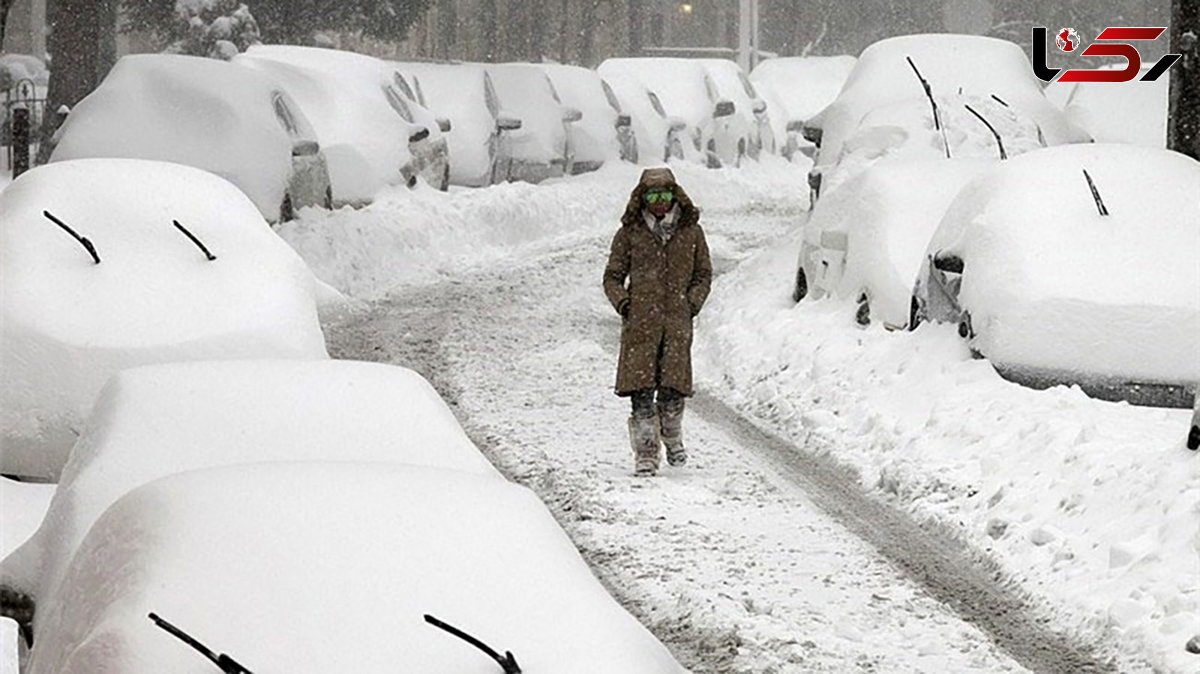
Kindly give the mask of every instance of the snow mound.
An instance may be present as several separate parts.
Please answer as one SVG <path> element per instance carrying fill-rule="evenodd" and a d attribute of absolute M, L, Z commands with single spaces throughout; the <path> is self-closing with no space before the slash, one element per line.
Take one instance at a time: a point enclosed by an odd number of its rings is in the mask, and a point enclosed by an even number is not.
<path fill-rule="evenodd" d="M 37 530 L 50 505 L 55 489 L 53 484 L 21 482 L 0 476 L 0 561 L 28 540 Z"/>
<path fill-rule="evenodd" d="M 1065 105 L 1064 111 L 1069 119 L 1088 131 L 1099 142 L 1129 143 L 1162 149 L 1166 147 L 1169 77 L 1164 76 L 1153 82 L 1133 81 L 1116 85 L 1109 83 L 1077 83 Z"/>
<path fill-rule="evenodd" d="M 1200 266 L 1195 263 L 1200 246 L 1200 163 L 1181 154 L 1137 146 L 1096 144 L 1047 148 L 1005 162 L 964 189 L 947 212 L 929 247 L 930 255 L 942 250 L 960 255 L 966 264 L 959 303 L 971 313 L 979 349 L 995 362 L 1039 369 L 1119 376 L 1154 382 L 1200 382 L 1200 353 L 1196 337 L 1200 332 Z M 1110 215 L 1100 216 L 1083 171 L 1091 177 Z"/>
<path fill-rule="evenodd" d="M 273 232 L 247 197 L 230 183 L 210 173 L 181 165 L 132 159 L 86 159 L 49 164 L 26 173 L 0 193 L 0 320 L 0 368 L 6 375 L 0 396 L 1 472 L 56 478 L 97 392 L 114 371 L 138 365 L 182 360 L 266 358 L 327 358 L 314 300 L 314 278 L 302 260 Z M 95 265 L 83 247 L 42 215 L 46 209 L 93 242 L 102 262 Z M 171 223 L 175 218 L 217 256 L 212 262 Z"/>
<path fill-rule="evenodd" d="M 426 613 L 476 636 L 500 652 L 511 651 L 524 671 L 567 671 L 579 673 L 680 674 L 684 671 L 661 644 L 609 597 L 543 504 L 528 490 L 504 481 L 431 469 L 312 463 L 242 465 L 180 474 L 145 485 L 113 504 L 93 528 L 70 567 L 61 602 L 45 608 L 48 614 L 32 658 L 30 673 L 202 671 L 204 659 L 147 620 L 152 611 L 255 671 L 391 673 L 399 668 L 431 674 L 496 671 L 496 664 L 473 646 L 424 622 Z"/>
<path fill-rule="evenodd" d="M 67 465 L 47 515 L 33 541 L 3 563 L 4 577 L 40 599 L 54 597 L 67 565 L 88 530 L 110 504 L 138 486 L 163 476 L 209 467 L 251 462 L 336 461 L 421 465 L 499 478 L 498 474 L 467 437 L 449 409 L 427 381 L 411 370 L 371 362 L 327 361 L 241 361 L 178 363 L 135 368 L 117 373 L 104 388 Z"/>

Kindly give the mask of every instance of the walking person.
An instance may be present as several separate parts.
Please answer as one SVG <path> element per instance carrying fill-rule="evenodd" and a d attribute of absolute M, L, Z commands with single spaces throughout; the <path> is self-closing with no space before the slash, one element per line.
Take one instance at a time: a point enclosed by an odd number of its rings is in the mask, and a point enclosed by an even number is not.
<path fill-rule="evenodd" d="M 631 398 L 632 410 L 628 423 L 636 476 L 653 476 L 660 466 L 660 443 L 665 447 L 668 464 L 681 467 L 688 460 L 682 434 L 682 419 L 686 398 L 692 395 L 691 345 L 693 321 L 709 294 L 712 276 L 711 260 L 697 209 L 668 168 L 646 169 L 632 193 L 613 241 L 603 280 L 605 294 L 622 319 L 621 343 L 615 389 L 616 395 Z"/>

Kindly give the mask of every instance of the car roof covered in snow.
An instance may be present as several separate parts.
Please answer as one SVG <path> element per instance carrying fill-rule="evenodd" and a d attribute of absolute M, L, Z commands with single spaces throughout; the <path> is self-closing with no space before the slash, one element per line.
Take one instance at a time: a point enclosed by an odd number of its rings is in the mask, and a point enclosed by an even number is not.
<path fill-rule="evenodd" d="M 51 608 L 33 655 L 30 674 L 118 671 L 128 674 L 205 670 L 203 657 L 148 620 L 151 611 L 254 671 L 390 673 L 403 670 L 434 674 L 499 671 L 496 663 L 472 645 L 424 621 L 429 614 L 472 635 L 500 652 L 511 652 L 519 665 L 528 672 L 680 674 L 684 671 L 662 644 L 608 595 L 544 505 L 528 489 L 500 480 L 436 469 L 358 464 L 298 462 L 231 466 L 173 475 L 140 487 L 113 504 L 91 530 L 67 574 L 64 592 L 70 603 Z"/>
<path fill-rule="evenodd" d="M 251 198 L 266 217 L 278 215 L 290 173 L 293 142 L 318 140 L 301 107 L 278 84 L 261 74 L 214 59 L 170 54 L 141 54 L 121 57 L 100 85 L 73 108 L 62 128 L 51 161 L 98 157 L 122 157 L 170 161 L 208 170 L 234 183 Z M 285 127 L 276 106 L 283 105 L 291 118 L 292 131 Z"/>

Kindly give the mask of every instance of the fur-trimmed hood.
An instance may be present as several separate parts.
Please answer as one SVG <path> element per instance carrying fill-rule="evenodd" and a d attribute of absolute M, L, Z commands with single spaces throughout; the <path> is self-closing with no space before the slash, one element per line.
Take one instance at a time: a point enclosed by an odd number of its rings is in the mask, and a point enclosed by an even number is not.
<path fill-rule="evenodd" d="M 645 192 L 650 189 L 668 188 L 675 194 L 675 202 L 680 210 L 677 230 L 697 224 L 699 219 L 699 211 L 682 187 L 676 182 L 675 177 L 669 168 L 651 168 L 643 171 L 639 183 L 633 190 L 621 219 L 622 226 L 645 225 L 642 214 L 643 206 L 642 200 Z"/>

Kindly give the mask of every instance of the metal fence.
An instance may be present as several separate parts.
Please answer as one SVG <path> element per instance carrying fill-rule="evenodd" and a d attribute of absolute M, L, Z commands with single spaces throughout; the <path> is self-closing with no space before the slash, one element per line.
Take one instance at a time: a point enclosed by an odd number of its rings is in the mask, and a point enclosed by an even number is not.
<path fill-rule="evenodd" d="M 0 132 L 0 169 L 10 173 L 17 165 L 26 168 L 32 165 L 39 149 L 42 126 L 47 120 L 45 95 L 32 80 L 24 79 L 18 81 L 2 95 L 4 117 Z M 14 121 L 24 116 L 28 123 L 27 136 L 29 153 L 24 162 L 17 155 L 18 149 L 14 143 L 15 139 L 20 144 L 22 134 L 19 120 L 14 134 Z M 19 113 L 23 109 L 28 113 Z"/>

